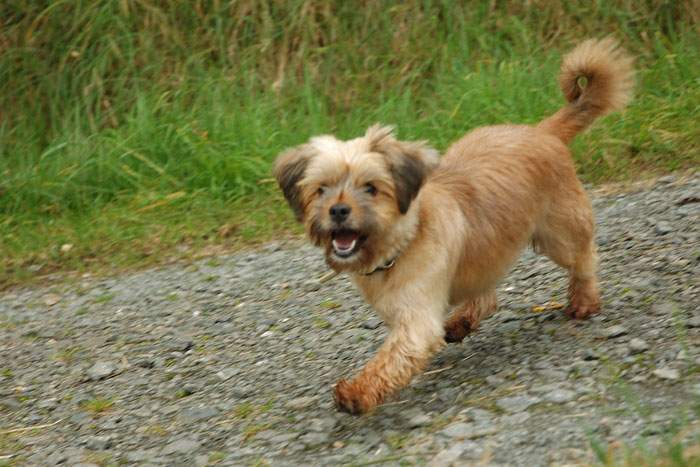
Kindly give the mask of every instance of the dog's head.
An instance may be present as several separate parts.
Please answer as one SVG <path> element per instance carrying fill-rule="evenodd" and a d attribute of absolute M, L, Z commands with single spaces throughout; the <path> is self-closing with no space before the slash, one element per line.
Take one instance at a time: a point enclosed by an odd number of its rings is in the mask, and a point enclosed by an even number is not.
<path fill-rule="evenodd" d="M 306 232 L 313 243 L 324 248 L 328 264 L 335 270 L 366 270 L 393 246 L 386 243 L 397 237 L 392 232 L 400 218 L 405 215 L 430 171 L 438 164 L 437 152 L 422 142 L 404 142 L 396 140 L 391 128 L 374 125 L 368 129 L 364 136 L 348 141 L 341 141 L 329 135 L 314 137 L 307 143 L 283 152 L 276 160 L 273 172 L 289 204 L 299 220 L 304 223 Z"/>

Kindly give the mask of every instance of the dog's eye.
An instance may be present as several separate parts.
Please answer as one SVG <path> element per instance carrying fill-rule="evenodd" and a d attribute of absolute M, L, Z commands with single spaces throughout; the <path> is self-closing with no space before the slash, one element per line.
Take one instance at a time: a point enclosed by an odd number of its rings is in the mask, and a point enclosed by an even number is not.
<path fill-rule="evenodd" d="M 365 192 L 373 196 L 374 196 L 377 194 L 377 190 L 375 186 L 373 184 L 369 183 L 365 185 Z"/>
<path fill-rule="evenodd" d="M 319 186 L 317 190 L 317 195 L 321 196 L 322 195 L 325 193 L 326 189 L 326 187 L 324 186 Z"/>

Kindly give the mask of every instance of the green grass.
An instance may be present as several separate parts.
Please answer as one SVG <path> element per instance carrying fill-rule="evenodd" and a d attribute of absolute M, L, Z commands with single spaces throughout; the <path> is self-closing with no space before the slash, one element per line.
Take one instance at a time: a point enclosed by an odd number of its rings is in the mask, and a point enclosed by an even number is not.
<path fill-rule="evenodd" d="M 86 411 L 96 415 L 99 415 L 111 409 L 114 404 L 114 400 L 110 398 L 100 397 L 98 396 L 91 399 L 87 400 L 81 404 L 81 408 Z"/>
<path fill-rule="evenodd" d="M 596 183 L 697 166 L 700 161 L 700 40 L 696 24 L 700 20 L 691 0 L 564 2 L 486 2 L 416 1 L 399 2 L 241 1 L 236 2 L 167 0 L 163 1 L 21 0 L 1 5 L 0 62 L 0 287 L 28 281 L 55 271 L 98 271 L 184 258 L 236 248 L 298 231 L 268 175 L 270 164 L 279 151 L 324 131 L 351 138 L 376 121 L 398 125 L 400 137 L 427 139 L 441 150 L 471 127 L 502 122 L 535 122 L 563 103 L 555 82 L 560 56 L 583 38 L 614 33 L 637 58 L 639 81 L 637 97 L 624 116 L 610 116 L 573 144 L 581 178 Z"/>

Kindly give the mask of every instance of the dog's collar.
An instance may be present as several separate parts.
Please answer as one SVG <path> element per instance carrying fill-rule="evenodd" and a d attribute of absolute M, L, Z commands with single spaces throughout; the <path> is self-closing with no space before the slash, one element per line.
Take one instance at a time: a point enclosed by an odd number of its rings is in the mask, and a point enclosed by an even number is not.
<path fill-rule="evenodd" d="M 374 274 L 378 272 L 384 271 L 392 268 L 395 264 L 397 257 L 395 257 L 385 263 L 381 266 L 379 266 L 373 270 L 367 273 L 362 274 L 365 276 L 369 276 Z"/>

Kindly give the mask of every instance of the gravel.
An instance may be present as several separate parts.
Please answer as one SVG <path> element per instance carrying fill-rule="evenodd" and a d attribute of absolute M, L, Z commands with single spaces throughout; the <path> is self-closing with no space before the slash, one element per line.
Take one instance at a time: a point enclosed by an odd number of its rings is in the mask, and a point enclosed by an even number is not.
<path fill-rule="evenodd" d="M 533 311 L 533 306 L 566 301 L 567 274 L 543 258 L 526 251 L 499 289 L 500 311 L 460 345 L 449 345 L 433 360 L 426 373 L 372 414 L 357 418 L 334 411 L 330 389 L 335 380 L 352 375 L 376 351 L 387 331 L 344 276 L 318 281 L 327 272 L 318 250 L 294 240 L 228 256 L 101 279 L 86 276 L 41 287 L 11 289 L 0 295 L 0 462 L 34 465 L 66 464 L 217 465 L 332 465 L 388 462 L 394 464 L 462 465 L 477 462 L 521 466 L 595 463 L 590 436 L 603 443 L 643 441 L 650 449 L 662 442 L 674 420 L 699 421 L 690 407 L 700 393 L 700 202 L 700 177 L 672 177 L 651 186 L 624 192 L 599 192 L 592 197 L 598 223 L 601 286 L 604 312 L 585 322 L 569 320 L 560 310 Z"/>

